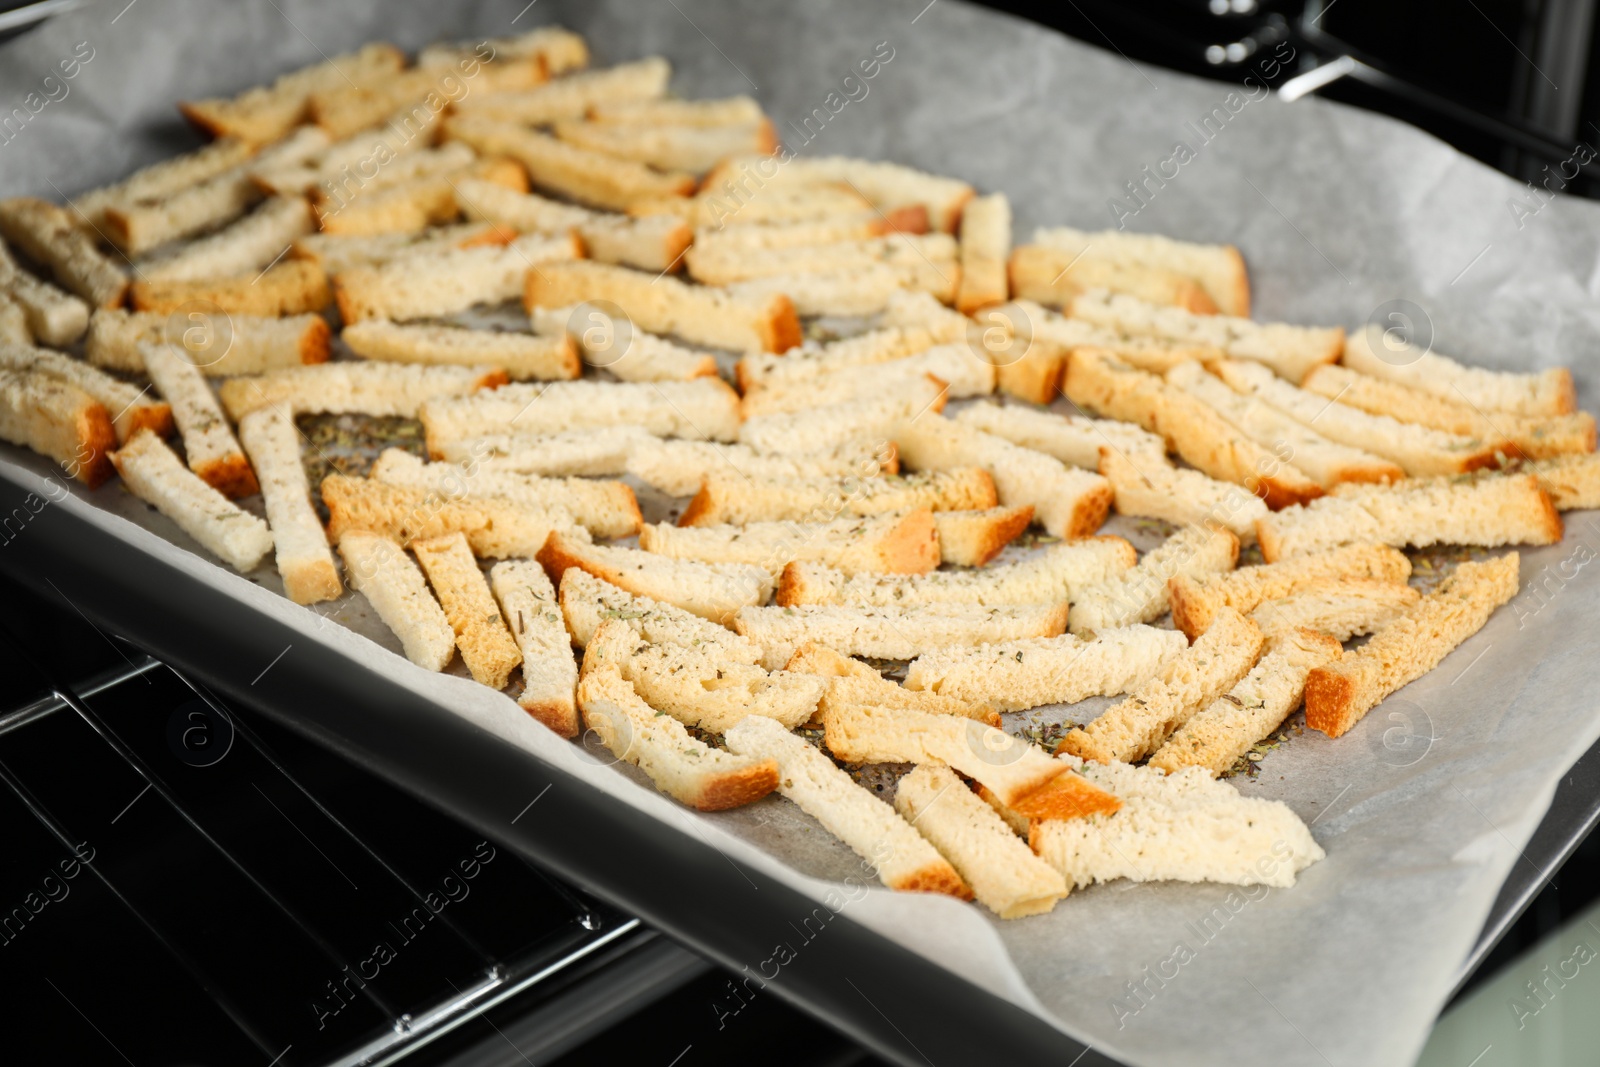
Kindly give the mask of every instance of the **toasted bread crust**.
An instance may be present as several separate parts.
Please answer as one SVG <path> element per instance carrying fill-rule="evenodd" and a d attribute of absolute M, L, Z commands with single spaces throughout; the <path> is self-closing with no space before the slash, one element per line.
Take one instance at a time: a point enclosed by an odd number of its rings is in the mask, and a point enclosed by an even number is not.
<path fill-rule="evenodd" d="M 937 531 L 932 510 L 922 507 L 907 514 L 879 548 L 885 573 L 910 574 L 923 574 L 939 567 L 940 553 Z"/>
<path fill-rule="evenodd" d="M 298 347 L 301 364 L 314 364 L 327 362 L 331 353 L 332 331 L 326 320 L 319 318 L 311 321 L 301 338 Z"/>
<path fill-rule="evenodd" d="M 704 784 L 694 802 L 694 807 L 702 811 L 719 811 L 741 806 L 762 798 L 777 788 L 779 779 L 778 765 L 775 760 L 767 759 L 748 767 L 719 775 Z"/>
<path fill-rule="evenodd" d="M 1108 482 L 1089 489 L 1081 496 L 1075 509 L 1065 539 L 1070 540 L 1093 535 L 1103 526 L 1114 499 L 1114 490 Z"/>
<path fill-rule="evenodd" d="M 116 434 L 109 414 L 103 405 L 97 403 L 84 406 L 77 415 L 77 435 L 79 443 L 79 454 L 84 457 L 78 464 L 76 478 L 92 489 L 104 483 L 115 471 L 112 454 L 118 444 Z M 169 413 L 167 432 L 171 430 Z"/>
<path fill-rule="evenodd" d="M 570 700 L 564 703 L 556 701 L 527 700 L 518 702 L 520 706 L 533 718 L 563 738 L 571 739 L 577 737 L 580 731 L 576 705 Z"/>
<path fill-rule="evenodd" d="M 1094 786 L 1075 774 L 1069 772 L 1048 780 L 1032 790 L 1010 799 L 1007 806 L 1030 820 L 1068 819 L 1097 814 L 1111 814 L 1120 809 L 1121 803 L 1116 797 Z"/>
<path fill-rule="evenodd" d="M 928 865 L 905 875 L 888 883 L 888 887 L 897 891 L 938 893 L 955 897 L 962 900 L 973 900 L 973 892 L 948 863 Z"/>
<path fill-rule="evenodd" d="M 1030 504 L 1019 507 L 1006 509 L 990 527 L 971 562 L 964 565 L 982 566 L 988 563 L 1023 532 L 1032 523 L 1034 510 Z M 1102 510 L 1100 523 L 1095 524 L 1097 530 L 1105 517 Z"/>
<path fill-rule="evenodd" d="M 194 471 L 204 481 L 231 499 L 238 499 L 259 493 L 259 485 L 253 470 L 243 454 L 236 453 L 215 460 Z"/>
<path fill-rule="evenodd" d="M 771 300 L 767 321 L 760 327 L 768 351 L 782 353 L 803 343 L 803 333 L 794 304 L 788 296 L 780 295 Z"/>
<path fill-rule="evenodd" d="M 1359 718 L 1354 709 L 1355 684 L 1351 677 L 1317 668 L 1308 675 L 1304 696 L 1307 726 L 1336 738 L 1346 732 Z"/>
<path fill-rule="evenodd" d="M 1251 488 L 1267 505 L 1269 509 L 1276 511 L 1297 504 L 1304 504 L 1325 494 L 1319 485 L 1291 481 L 1287 482 L 1274 477 L 1262 477 Z"/>

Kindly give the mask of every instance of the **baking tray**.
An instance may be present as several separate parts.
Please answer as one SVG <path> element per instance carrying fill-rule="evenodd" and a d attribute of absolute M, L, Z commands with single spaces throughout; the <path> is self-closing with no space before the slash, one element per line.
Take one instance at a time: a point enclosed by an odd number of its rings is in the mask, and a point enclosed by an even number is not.
<path fill-rule="evenodd" d="M 634 915 L 741 976 L 759 968 L 778 944 L 803 942 L 802 949 L 753 995 L 776 995 L 827 1021 L 885 1059 L 905 1065 L 996 1062 L 1113 1065 L 1118 1062 L 1087 1048 L 1033 1015 L 868 929 L 841 912 L 807 942 L 797 930 L 819 905 L 803 894 L 686 833 L 665 832 L 659 822 L 582 780 L 504 743 L 376 671 L 359 664 L 60 508 L 48 505 L 31 518 L 25 534 L 0 546 L 0 572 L 79 611 L 104 633 L 125 638 L 225 697 L 256 710 L 359 763 L 533 862 Z M 0 472 L 0 515 L 22 508 L 29 491 Z"/>

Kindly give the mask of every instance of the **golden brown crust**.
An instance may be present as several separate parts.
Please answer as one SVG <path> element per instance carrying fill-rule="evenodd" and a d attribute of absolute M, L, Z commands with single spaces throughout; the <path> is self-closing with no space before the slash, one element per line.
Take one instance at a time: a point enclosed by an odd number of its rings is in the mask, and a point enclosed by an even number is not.
<path fill-rule="evenodd" d="M 788 296 L 780 294 L 774 298 L 769 311 L 768 320 L 762 325 L 761 332 L 768 351 L 782 353 L 801 344 L 803 340 L 802 330 L 793 302 Z"/>
<path fill-rule="evenodd" d="M 1322 488 L 1312 483 L 1303 483 L 1295 481 L 1284 481 L 1271 476 L 1260 478 L 1255 485 L 1250 487 L 1267 505 L 1269 509 L 1276 511 L 1295 504 L 1305 504 L 1325 494 Z"/>
<path fill-rule="evenodd" d="M 130 408 L 126 414 L 129 439 L 141 429 L 147 428 L 161 437 L 166 438 L 172 435 L 175 427 L 170 405 L 164 402 L 140 404 Z"/>
<path fill-rule="evenodd" d="M 587 565 L 586 561 L 575 555 L 569 553 L 562 547 L 558 535 L 553 533 L 536 555 L 536 561 L 543 566 L 554 585 L 559 589 L 561 582 L 561 578 L 567 569 L 575 567 L 604 581 L 610 581 L 609 576 L 602 569 Z"/>
<path fill-rule="evenodd" d="M 779 577 L 774 595 L 774 603 L 778 606 L 792 606 L 802 603 L 800 591 L 801 586 L 795 562 L 787 563 Z"/>
<path fill-rule="evenodd" d="M 1114 490 L 1108 482 L 1083 493 L 1077 501 L 1066 536 L 1068 540 L 1086 537 L 1096 533 L 1104 523 L 1111 507 L 1114 497 Z"/>
<path fill-rule="evenodd" d="M 518 162 L 512 159 L 496 156 L 483 161 L 474 169 L 475 176 L 483 180 L 521 194 L 528 194 L 531 188 L 526 169 Z"/>
<path fill-rule="evenodd" d="M 662 254 L 668 263 L 667 272 L 678 273 L 684 269 L 684 255 L 693 243 L 694 235 L 693 228 L 684 221 L 668 232 L 662 241 Z M 711 373 L 715 373 L 714 365 Z"/>
<path fill-rule="evenodd" d="M 890 475 L 900 474 L 900 459 L 897 442 L 887 441 L 883 452 L 882 467 L 883 473 Z"/>
<path fill-rule="evenodd" d="M 1554 543 L 1560 540 L 1564 533 L 1564 522 L 1561 517 L 1550 494 L 1544 487 L 1540 486 L 1539 491 L 1540 502 L 1543 510 L 1542 519 L 1539 523 L 1543 528 L 1542 534 L 1548 540 L 1532 543 Z"/>
<path fill-rule="evenodd" d="M 192 102 L 180 102 L 176 105 L 182 116 L 199 131 L 213 138 L 225 136 L 227 131 L 220 117 L 215 114 L 207 101 L 194 101 Z"/>
<path fill-rule="evenodd" d="M 779 777 L 778 765 L 775 760 L 767 759 L 738 770 L 719 774 L 703 784 L 693 806 L 702 811 L 719 811 L 741 806 L 762 798 L 777 788 Z"/>
<path fill-rule="evenodd" d="M 1312 670 L 1308 677 L 1304 696 L 1307 725 L 1334 738 L 1341 736 L 1360 718 L 1353 713 L 1354 681 L 1336 670 L 1319 667 Z"/>
<path fill-rule="evenodd" d="M 77 434 L 79 442 L 79 457 L 75 477 L 91 489 L 103 484 L 115 471 L 113 451 L 117 448 L 117 439 L 109 412 L 100 403 L 89 403 L 80 408 L 77 419 Z"/>
<path fill-rule="evenodd" d="M 1384 462 L 1356 466 L 1342 467 L 1334 476 L 1335 483 L 1340 484 L 1352 482 L 1375 484 L 1402 480 L 1405 476 L 1403 470 L 1396 465 Z"/>
<path fill-rule="evenodd" d="M 135 310 L 169 313 L 192 301 L 209 301 L 228 313 L 274 317 L 320 311 L 330 300 L 328 279 L 321 267 L 312 260 L 297 259 L 285 261 L 257 276 L 246 275 L 220 281 L 135 281 L 130 290 Z"/>
<path fill-rule="evenodd" d="M 895 527 L 878 549 L 884 572 L 895 574 L 924 574 L 936 568 L 940 562 L 940 549 L 936 525 L 931 508 L 921 508 L 909 512 Z"/>
<path fill-rule="evenodd" d="M 703 483 L 701 488 L 691 500 L 677 522 L 680 527 L 699 526 L 703 521 L 708 523 L 714 520 L 715 503 L 707 487 Z"/>
<path fill-rule="evenodd" d="M 1247 266 L 1238 248 L 1232 245 L 1225 245 L 1224 253 L 1233 265 L 1233 284 L 1229 299 L 1233 310 L 1229 313 L 1237 317 L 1250 318 L 1251 293 Z"/>
<path fill-rule="evenodd" d="M 1557 383 L 1555 401 L 1552 413 L 1559 415 L 1572 414 L 1576 409 L 1576 393 L 1574 381 L 1569 368 L 1556 368 L 1555 378 Z"/>
<path fill-rule="evenodd" d="M 1049 405 L 1059 391 L 1066 362 L 1066 351 L 1057 345 L 1035 338 L 1022 358 L 1013 363 L 997 367 L 997 386 L 1000 391 L 1035 404 Z"/>
<path fill-rule="evenodd" d="M 246 458 L 240 452 L 215 460 L 194 471 L 204 481 L 231 499 L 238 499 L 256 494 L 260 491 L 256 477 Z"/>
<path fill-rule="evenodd" d="M 913 204 L 893 209 L 885 213 L 888 229 L 903 233 L 917 235 L 928 233 L 929 222 L 926 204 Z"/>
<path fill-rule="evenodd" d="M 1031 820 L 1068 819 L 1098 814 L 1110 814 L 1118 811 L 1122 804 L 1115 796 L 1098 788 L 1069 770 L 1017 798 L 1011 798 L 1008 804 L 1015 812 Z"/>
<path fill-rule="evenodd" d="M 314 364 L 327 362 L 330 357 L 332 332 L 326 320 L 318 318 L 311 321 L 300 339 L 298 348 L 301 364 Z"/>
<path fill-rule="evenodd" d="M 1168 580 L 1168 596 L 1172 620 L 1175 628 L 1186 635 L 1191 644 L 1209 622 L 1210 613 L 1204 597 L 1196 588 L 1190 576 L 1178 573 Z"/>
<path fill-rule="evenodd" d="M 960 223 L 966 206 L 976 195 L 976 190 L 969 186 L 957 193 L 945 208 L 946 219 L 943 228 L 944 232 L 955 234 L 959 232 Z"/>
<path fill-rule="evenodd" d="M 970 900 L 974 897 L 972 891 L 947 861 L 928 864 L 885 884 L 896 891 L 938 893 L 955 897 L 962 900 Z"/>
<path fill-rule="evenodd" d="M 577 737 L 580 731 L 576 705 L 570 701 L 563 703 L 552 701 L 529 700 L 519 702 L 520 706 L 533 718 L 563 738 L 571 739 Z"/>
<path fill-rule="evenodd" d="M 482 375 L 474 384 L 475 389 L 483 390 L 485 389 L 492 390 L 509 383 L 509 374 L 502 368 L 495 368 Z"/>
<path fill-rule="evenodd" d="M 1196 314 L 1218 314 L 1218 308 L 1209 295 L 1197 281 L 1186 279 L 1178 286 L 1174 301 L 1176 306 Z"/>
<path fill-rule="evenodd" d="M 969 566 L 984 566 L 996 556 L 1031 524 L 1034 512 L 1032 504 L 1007 509 L 992 523 Z"/>

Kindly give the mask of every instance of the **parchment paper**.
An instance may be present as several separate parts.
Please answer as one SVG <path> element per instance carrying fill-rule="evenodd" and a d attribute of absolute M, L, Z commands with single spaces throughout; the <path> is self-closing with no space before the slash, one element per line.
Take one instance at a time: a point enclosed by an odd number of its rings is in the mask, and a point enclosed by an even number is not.
<path fill-rule="evenodd" d="M 194 143 L 171 108 L 176 98 L 232 91 L 376 38 L 414 48 L 436 39 L 504 35 L 552 20 L 586 33 L 603 63 L 660 51 L 675 63 L 674 90 L 686 96 L 756 94 L 798 150 L 897 160 L 1009 193 L 1022 239 L 1038 224 L 1111 225 L 1108 201 L 1186 142 L 1195 155 L 1127 221 L 1130 229 L 1240 245 L 1250 263 L 1258 318 L 1358 326 L 1388 300 L 1408 299 L 1426 311 L 1438 350 L 1489 368 L 1575 367 L 1583 407 L 1594 410 L 1600 381 L 1600 307 L 1595 301 L 1600 205 L 1560 198 L 1542 206 L 1516 184 L 1401 123 L 1312 99 L 1296 102 L 1142 67 L 1022 22 L 943 1 L 762 4 L 726 2 L 435 4 L 269 0 L 228 5 L 120 0 L 58 19 L 0 49 L 0 113 L 9 114 L 83 40 L 95 56 L 0 148 L 0 193 L 60 196 L 102 183 Z M 974 905 L 875 890 L 845 906 L 850 916 L 1132 1064 L 1400 1064 L 1413 1060 L 1498 889 L 1547 807 L 1559 774 L 1600 735 L 1593 630 L 1600 530 L 1591 514 L 1571 513 L 1563 543 L 1523 553 L 1523 594 L 1433 672 L 1386 702 L 1339 742 L 1306 731 L 1266 755 L 1258 777 L 1232 779 L 1244 794 L 1282 799 L 1302 815 L 1329 854 L 1291 889 L 1245 892 L 1218 886 L 1112 884 L 1073 894 L 1049 916 L 1002 924 Z M 861 873 L 857 859 L 781 799 L 707 818 L 687 812 L 582 748 L 552 738 L 499 693 L 410 666 L 358 597 L 306 610 L 281 599 L 270 567 L 246 579 L 223 569 L 115 483 L 91 494 L 62 483 L 45 460 L 6 446 L 0 466 L 61 506 L 398 679 L 541 759 L 572 769 L 648 813 L 820 898 L 832 883 Z M 881 41 L 894 50 L 864 95 L 843 80 Z M 1189 126 L 1217 108 L 1226 120 L 1203 142 Z M 796 123 L 819 107 L 829 116 L 808 142 Z"/>

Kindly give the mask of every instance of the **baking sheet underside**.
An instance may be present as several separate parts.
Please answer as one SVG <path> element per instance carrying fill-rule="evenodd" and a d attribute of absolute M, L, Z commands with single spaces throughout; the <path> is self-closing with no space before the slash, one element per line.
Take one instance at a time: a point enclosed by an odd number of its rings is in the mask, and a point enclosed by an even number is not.
<path fill-rule="evenodd" d="M 8 114 L 80 40 L 93 44 L 93 60 L 0 151 L 0 193 L 56 196 L 96 185 L 194 143 L 173 112 L 174 99 L 234 90 L 376 38 L 413 48 L 440 38 L 503 35 L 555 20 L 587 34 L 601 63 L 661 52 L 675 63 L 674 90 L 684 96 L 756 94 L 800 151 L 896 160 L 1009 193 L 1022 239 L 1038 224 L 1109 225 L 1108 200 L 1184 142 L 1196 153 L 1128 222 L 1131 229 L 1240 245 L 1251 265 L 1258 318 L 1357 326 L 1389 299 L 1412 300 L 1432 317 L 1437 349 L 1489 367 L 1574 366 L 1584 408 L 1595 409 L 1600 371 L 1600 314 L 1594 301 L 1600 205 L 1561 199 L 1517 217 L 1518 185 L 1405 125 L 1310 98 L 1289 105 L 1250 89 L 1175 76 L 949 0 L 765 5 L 724 2 L 433 4 L 270 0 L 221 6 L 120 0 L 58 19 L 0 49 L 0 100 Z M 1112 884 L 1073 894 L 1050 915 L 1007 924 L 954 900 L 872 891 L 844 905 L 845 913 L 1115 1056 L 1140 1064 L 1410 1063 L 1507 873 L 1547 807 L 1558 777 L 1600 734 L 1592 629 L 1600 526 L 1577 512 L 1561 545 L 1524 553 L 1522 597 L 1424 679 L 1404 689 L 1337 743 L 1307 731 L 1266 755 L 1258 777 L 1232 779 L 1244 794 L 1286 800 L 1329 852 L 1289 890 L 1242 892 L 1218 886 Z M 358 597 L 303 610 L 280 598 L 270 567 L 246 581 L 197 554 L 177 530 L 114 484 L 58 504 L 409 685 L 488 730 L 821 899 L 841 879 L 863 877 L 857 859 L 778 798 L 730 813 L 697 817 L 532 723 L 506 696 L 397 661 L 395 642 Z M 843 79 L 882 42 L 894 53 L 866 89 Z M 19 477 L 45 477 L 51 465 L 9 447 L 0 463 Z M 1227 121 L 1203 143 L 1190 126 L 1217 108 Z M 263 665 L 235 665 L 245 680 Z"/>

